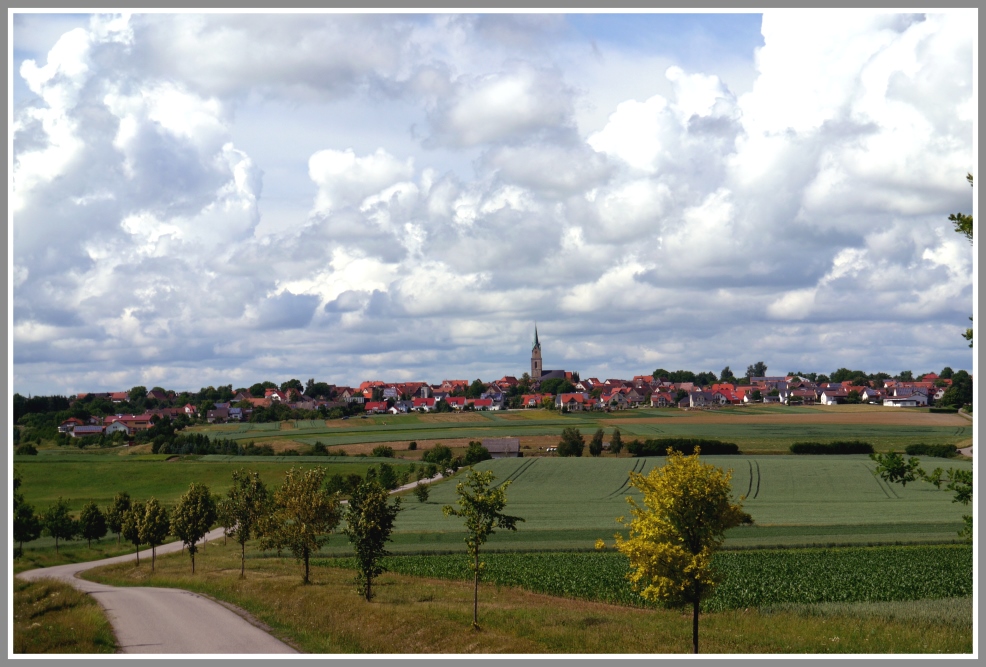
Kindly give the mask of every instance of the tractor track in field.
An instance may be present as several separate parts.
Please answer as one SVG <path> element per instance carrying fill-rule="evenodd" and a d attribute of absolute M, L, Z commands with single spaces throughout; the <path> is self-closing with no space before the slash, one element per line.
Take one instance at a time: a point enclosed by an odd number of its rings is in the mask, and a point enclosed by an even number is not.
<path fill-rule="evenodd" d="M 514 472 L 509 475 L 501 482 L 500 486 L 508 482 L 515 481 L 535 463 L 540 459 L 532 458 L 517 468 Z"/>
<path fill-rule="evenodd" d="M 626 488 L 629 483 L 629 473 L 626 479 L 618 489 L 606 496 L 606 498 L 611 498 L 621 493 Z M 645 458 L 641 458 L 634 465 L 632 472 L 640 473 L 645 467 L 647 459 Z"/>

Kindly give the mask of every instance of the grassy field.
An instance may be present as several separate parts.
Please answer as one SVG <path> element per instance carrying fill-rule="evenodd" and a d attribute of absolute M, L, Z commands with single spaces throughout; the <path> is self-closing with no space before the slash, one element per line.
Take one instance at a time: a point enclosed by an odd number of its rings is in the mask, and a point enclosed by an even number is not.
<path fill-rule="evenodd" d="M 968 420 L 953 414 L 933 414 L 923 410 L 904 410 L 865 405 L 793 407 L 766 405 L 729 407 L 713 411 L 644 408 L 610 413 L 564 413 L 542 410 L 448 414 L 377 415 L 362 419 L 317 421 L 301 420 L 276 424 L 246 424 L 194 427 L 212 436 L 269 445 L 289 441 L 295 446 L 312 446 L 317 440 L 330 447 L 392 443 L 400 450 L 410 441 L 424 442 L 449 441 L 464 443 L 474 439 L 509 436 L 521 438 L 521 444 L 534 450 L 552 444 L 566 426 L 576 427 L 588 437 L 600 427 L 609 435 L 618 426 L 625 438 L 698 437 L 736 442 L 745 453 L 785 453 L 792 442 L 807 440 L 827 441 L 852 439 L 870 441 L 879 452 L 917 443 L 962 443 L 972 438 L 972 427 Z"/>
<path fill-rule="evenodd" d="M 356 473 L 363 475 L 370 465 L 384 461 L 405 467 L 400 460 L 339 457 L 237 457 L 209 456 L 167 460 L 155 455 L 142 456 L 110 457 L 86 454 L 64 455 L 39 456 L 17 456 L 14 461 L 14 472 L 22 477 L 24 498 L 39 512 L 63 496 L 74 513 L 92 498 L 101 508 L 110 503 L 117 492 L 126 491 L 135 499 L 154 497 L 167 506 L 173 505 L 193 481 L 207 485 L 215 493 L 225 493 L 232 484 L 231 475 L 233 470 L 242 467 L 259 473 L 268 485 L 280 485 L 286 471 L 292 466 L 309 467 L 320 465 L 327 469 L 328 475 Z"/>
<path fill-rule="evenodd" d="M 639 608 L 546 595 L 510 586 L 483 585 L 480 589 L 479 610 L 480 631 L 469 630 L 472 617 L 472 582 L 386 573 L 377 579 L 375 600 L 367 604 L 356 594 L 351 570 L 334 567 L 314 567 L 312 586 L 301 585 L 301 567 L 292 559 L 249 560 L 246 579 L 239 579 L 237 545 L 211 547 L 196 558 L 196 575 L 191 574 L 187 557 L 176 554 L 158 558 L 156 574 L 128 563 L 88 572 L 86 578 L 117 585 L 165 586 L 189 589 L 238 606 L 272 628 L 274 634 L 303 651 L 312 653 L 587 654 L 682 654 L 691 652 L 691 617 L 678 611 Z M 700 624 L 700 648 L 703 653 L 742 654 L 773 653 L 970 653 L 972 649 L 972 616 L 969 598 L 896 602 L 780 604 L 761 609 L 747 608 L 703 614 Z"/>
<path fill-rule="evenodd" d="M 45 579 L 30 582 L 15 579 L 13 583 L 13 644 L 11 649 L 14 654 L 76 654 L 115 653 L 116 646 L 111 627 L 103 611 L 92 597 L 62 582 Z"/>

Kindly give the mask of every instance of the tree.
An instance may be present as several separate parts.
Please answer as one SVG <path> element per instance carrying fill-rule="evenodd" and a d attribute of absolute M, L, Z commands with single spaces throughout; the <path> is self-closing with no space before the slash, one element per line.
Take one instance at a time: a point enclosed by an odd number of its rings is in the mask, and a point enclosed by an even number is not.
<path fill-rule="evenodd" d="M 589 452 L 591 456 L 596 457 L 601 456 L 603 449 L 604 430 L 600 428 L 594 434 L 589 444 Z"/>
<path fill-rule="evenodd" d="M 725 531 L 749 519 L 739 504 L 732 504 L 731 472 L 700 462 L 698 448 L 688 457 L 669 448 L 667 462 L 663 467 L 653 469 L 646 477 L 636 472 L 630 472 L 630 485 L 642 492 L 644 505 L 640 506 L 631 496 L 627 498 L 633 517 L 629 524 L 629 538 L 616 534 L 616 548 L 629 558 L 631 571 L 627 576 L 645 600 L 660 600 L 673 607 L 692 606 L 694 652 L 698 654 L 699 603 L 711 593 L 718 580 L 712 567 L 712 555 L 723 543 Z M 595 546 L 601 548 L 605 545 L 600 539 Z"/>
<path fill-rule="evenodd" d="M 416 497 L 420 503 L 425 503 L 428 499 L 430 494 L 430 490 L 427 484 L 424 484 L 419 481 L 419 483 L 415 487 L 413 492 Z"/>
<path fill-rule="evenodd" d="M 131 502 L 130 495 L 126 492 L 118 492 L 115 497 L 113 503 L 107 507 L 104 514 L 106 518 L 108 529 L 118 535 L 118 544 L 120 544 L 121 532 L 123 517 L 126 511 L 129 510 Z"/>
<path fill-rule="evenodd" d="M 721 370 L 719 378 L 720 382 L 727 383 L 735 382 L 736 379 L 733 374 L 729 366 L 727 365 Z"/>
<path fill-rule="evenodd" d="M 755 362 L 755 364 L 748 366 L 746 373 L 747 378 L 756 377 L 766 377 L 767 369 L 767 365 L 762 361 Z"/>
<path fill-rule="evenodd" d="M 924 477 L 925 473 L 920 467 L 920 461 L 916 456 L 905 460 L 902 454 L 891 451 L 886 454 L 870 454 L 870 458 L 878 464 L 873 472 L 886 482 L 891 483 L 900 483 L 904 488 L 908 483 Z"/>
<path fill-rule="evenodd" d="M 378 445 L 372 450 L 371 454 L 373 457 L 384 458 L 394 458 L 394 452 L 393 448 L 387 445 Z"/>
<path fill-rule="evenodd" d="M 322 487 L 326 469 L 320 466 L 306 470 L 293 467 L 286 472 L 284 484 L 274 492 L 273 511 L 265 521 L 261 531 L 261 548 L 290 549 L 296 560 L 301 560 L 304 565 L 303 584 L 310 584 L 310 558 L 328 539 L 327 535 L 338 526 L 340 518 L 339 497 L 337 493 L 330 493 Z"/>
<path fill-rule="evenodd" d="M 129 507 L 123 514 L 121 524 L 121 533 L 124 539 L 135 546 L 136 561 L 136 565 L 139 566 L 139 547 L 141 543 L 141 527 L 145 510 L 144 503 L 139 501 L 132 501 Z"/>
<path fill-rule="evenodd" d="M 573 427 L 566 427 L 563 431 L 557 449 L 558 455 L 564 457 L 574 456 L 581 457 L 583 453 L 585 445 L 584 437 L 580 433 L 578 429 Z"/>
<path fill-rule="evenodd" d="M 92 539 L 100 539 L 107 534 L 107 524 L 105 516 L 99 509 L 95 502 L 91 500 L 82 508 L 80 515 L 79 524 L 81 537 L 87 540 L 89 549 L 91 546 Z"/>
<path fill-rule="evenodd" d="M 462 463 L 466 466 L 471 466 L 482 461 L 492 459 L 492 456 L 488 450 L 484 447 L 480 441 L 470 441 L 464 458 Z"/>
<path fill-rule="evenodd" d="M 241 545 L 241 578 L 245 578 L 245 543 L 257 535 L 257 527 L 269 510 L 270 494 L 257 472 L 251 472 L 241 469 L 232 472 L 233 485 L 227 493 L 224 504 L 230 529 L 229 533 Z"/>
<path fill-rule="evenodd" d="M 898 373 L 897 379 L 904 382 L 909 382 L 914 380 L 913 376 L 913 372 L 910 370 L 905 370 Z"/>
<path fill-rule="evenodd" d="M 458 509 L 449 505 L 443 506 L 443 512 L 446 517 L 454 516 L 464 518 L 467 534 L 465 539 L 471 560 L 471 567 L 474 573 L 474 608 L 473 627 L 478 630 L 478 586 L 483 565 L 480 561 L 480 548 L 494 532 L 494 528 L 516 531 L 516 523 L 524 521 L 522 518 L 503 514 L 506 501 L 505 491 L 511 482 L 507 481 L 498 486 L 493 486 L 495 477 L 492 471 L 478 471 L 470 469 L 466 480 L 457 484 L 456 488 Z"/>
<path fill-rule="evenodd" d="M 14 480 L 13 507 L 13 540 L 19 544 L 14 551 L 14 558 L 23 555 L 23 543 L 36 540 L 41 535 L 43 528 L 39 517 L 35 514 L 32 506 L 24 501 L 23 494 L 18 492 L 21 485 L 21 478 L 15 475 Z"/>
<path fill-rule="evenodd" d="M 964 235 L 972 245 L 974 237 L 974 231 L 973 216 L 961 213 L 950 214 L 948 218 L 953 224 L 956 232 Z M 970 185 L 970 187 L 974 187 L 974 178 L 972 174 L 967 174 L 966 178 Z"/>
<path fill-rule="evenodd" d="M 155 568 L 156 554 L 156 546 L 163 544 L 170 532 L 170 520 L 167 510 L 153 496 L 145 505 L 143 519 L 140 525 L 140 541 L 152 546 L 152 572 Z"/>
<path fill-rule="evenodd" d="M 469 398 L 480 398 L 486 389 L 486 385 L 479 379 L 475 379 L 466 390 L 465 395 Z"/>
<path fill-rule="evenodd" d="M 353 547 L 357 563 L 357 574 L 355 580 L 357 589 L 368 603 L 373 597 L 372 588 L 373 579 L 386 570 L 380 563 L 381 559 L 388 554 L 385 547 L 390 538 L 396 516 L 401 510 L 401 498 L 397 498 L 393 505 L 388 503 L 389 492 L 374 481 L 367 480 L 360 484 L 352 494 L 345 515 L 347 526 L 344 531 Z"/>
<path fill-rule="evenodd" d="M 952 379 L 954 372 L 952 368 L 947 366 L 942 369 L 942 371 L 938 374 L 941 379 Z"/>
<path fill-rule="evenodd" d="M 448 447 L 437 442 L 434 447 L 424 452 L 422 459 L 424 462 L 434 464 L 444 476 L 448 476 L 455 472 L 455 465 L 452 450 Z"/>
<path fill-rule="evenodd" d="M 192 573 L 195 573 L 195 554 L 198 549 L 197 544 L 211 528 L 217 519 L 217 510 L 215 500 L 207 486 L 192 482 L 187 492 L 181 496 L 176 504 L 172 513 L 171 524 L 171 532 L 187 547 L 191 560 Z"/>
<path fill-rule="evenodd" d="M 70 514 L 67 502 L 59 497 L 56 503 L 43 512 L 40 517 L 40 521 L 44 534 L 55 538 L 55 546 L 56 554 L 58 553 L 59 539 L 66 540 L 73 540 L 79 532 L 79 524 Z"/>
<path fill-rule="evenodd" d="M 619 428 L 616 428 L 611 436 L 610 449 L 615 455 L 619 455 L 623 448 L 622 436 Z"/>
<path fill-rule="evenodd" d="M 145 399 L 147 395 L 147 390 L 145 386 L 135 386 L 128 391 L 128 396 L 129 402 L 133 403 L 137 403 L 141 399 Z"/>
<path fill-rule="evenodd" d="M 758 402 L 758 403 L 763 401 L 763 397 L 762 393 L 758 388 L 749 393 L 751 402 Z"/>

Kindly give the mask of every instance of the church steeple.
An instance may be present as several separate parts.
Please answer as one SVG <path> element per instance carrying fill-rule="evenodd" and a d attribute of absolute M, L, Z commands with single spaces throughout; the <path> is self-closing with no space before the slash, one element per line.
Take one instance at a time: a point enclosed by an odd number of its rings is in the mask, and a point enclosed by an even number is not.
<path fill-rule="evenodd" d="M 542 364 L 541 347 L 538 336 L 537 327 L 535 323 L 535 337 L 532 349 L 531 364 L 531 372 L 530 374 L 532 381 L 538 382 L 541 377 L 543 368 Z"/>

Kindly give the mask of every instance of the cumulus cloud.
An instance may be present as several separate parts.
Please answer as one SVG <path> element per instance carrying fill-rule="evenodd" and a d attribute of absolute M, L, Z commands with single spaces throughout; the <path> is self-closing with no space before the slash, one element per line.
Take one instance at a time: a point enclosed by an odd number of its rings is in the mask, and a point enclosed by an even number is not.
<path fill-rule="evenodd" d="M 701 72 L 671 56 L 607 46 L 605 57 L 577 40 L 564 15 L 470 16 L 144 14 L 94 17 L 39 50 L 45 31 L 36 22 L 22 23 L 14 35 L 33 47 L 16 66 L 12 171 L 15 388 L 35 393 L 118 388 L 147 380 L 179 388 L 305 375 L 343 384 L 374 377 L 439 381 L 443 375 L 497 377 L 526 369 L 531 322 L 539 321 L 548 365 L 609 377 L 647 372 L 657 366 L 714 370 L 763 358 L 773 368 L 827 371 L 846 365 L 877 370 L 970 365 L 963 339 L 972 292 L 970 248 L 945 219 L 949 213 L 972 210 L 972 194 L 963 176 L 972 169 L 972 59 L 975 31 L 963 12 L 920 15 L 781 11 L 766 13 L 751 82 L 734 88 L 735 62 Z M 592 111 L 630 71 L 641 94 Z M 292 125 L 289 137 L 291 151 L 263 143 L 264 129 Z"/>

